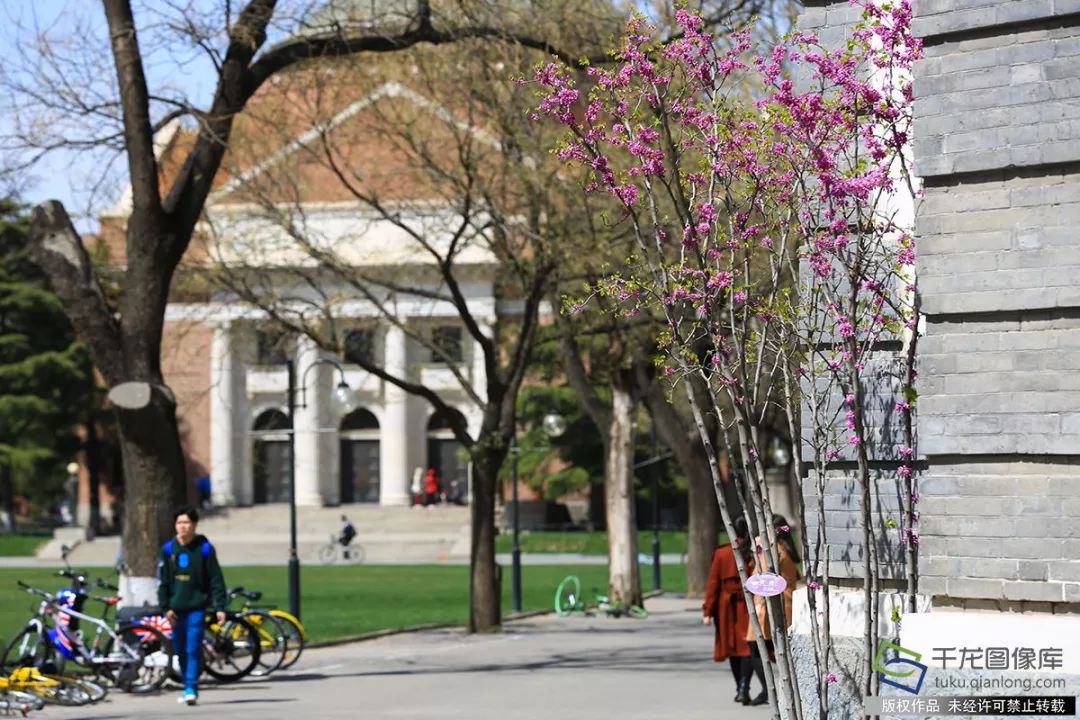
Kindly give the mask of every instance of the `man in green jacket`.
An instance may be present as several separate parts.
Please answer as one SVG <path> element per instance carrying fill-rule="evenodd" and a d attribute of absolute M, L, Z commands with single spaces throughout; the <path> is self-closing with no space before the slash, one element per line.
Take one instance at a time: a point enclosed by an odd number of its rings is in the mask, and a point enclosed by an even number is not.
<path fill-rule="evenodd" d="M 178 703 L 196 705 L 198 693 L 198 679 L 201 672 L 201 645 L 205 627 L 205 616 L 207 609 L 215 610 L 218 624 L 225 623 L 226 593 L 224 579 L 214 548 L 205 537 L 195 532 L 199 517 L 196 508 L 186 506 L 174 514 L 176 537 L 166 542 L 161 551 L 158 568 L 158 601 L 173 629 L 173 642 L 179 662 L 184 688 Z"/>

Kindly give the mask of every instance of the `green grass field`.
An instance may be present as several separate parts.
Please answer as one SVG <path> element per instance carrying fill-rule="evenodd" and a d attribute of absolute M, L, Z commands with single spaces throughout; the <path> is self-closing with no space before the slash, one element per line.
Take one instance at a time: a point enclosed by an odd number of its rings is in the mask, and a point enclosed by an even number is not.
<path fill-rule="evenodd" d="M 560 531 L 521 532 L 521 545 L 524 553 L 570 553 L 592 555 L 606 555 L 608 551 L 607 534 L 602 532 Z M 661 549 L 664 554 L 684 554 L 687 549 L 687 534 L 683 531 L 661 531 Z M 497 536 L 496 540 L 498 553 L 509 553 L 512 548 L 512 536 L 508 533 Z M 651 553 L 652 531 L 640 531 L 638 545 L 640 552 Z"/>
<path fill-rule="evenodd" d="M 302 568 L 302 618 L 313 642 L 379 630 L 434 623 L 463 624 L 467 621 L 468 587 L 468 568 L 464 566 L 315 566 Z M 0 637 L 5 643 L 20 628 L 36 606 L 36 600 L 16 585 L 17 579 L 48 590 L 55 590 L 64 585 L 53 570 L 0 568 Z M 527 566 L 523 567 L 523 605 L 525 610 L 551 609 L 556 585 L 567 574 L 578 575 L 584 588 L 607 587 L 606 566 Z M 227 567 L 224 574 L 228 585 L 263 590 L 265 603 L 284 608 L 288 605 L 285 567 Z M 680 567 L 664 569 L 665 590 L 685 591 L 685 571 Z M 503 567 L 503 611 L 510 611 L 510 568 Z M 650 570 L 642 567 L 644 586 L 649 587 Z M 97 612 L 101 606 L 91 602 L 86 605 L 91 613 Z M 115 578 L 106 570 L 100 568 L 99 573 L 108 579 Z"/>
<path fill-rule="evenodd" d="M 26 557 L 33 556 L 39 547 L 50 540 L 52 536 L 44 535 L 28 535 L 18 534 L 12 535 L 0 534 L 0 557 L 7 556 L 13 556 Z"/>

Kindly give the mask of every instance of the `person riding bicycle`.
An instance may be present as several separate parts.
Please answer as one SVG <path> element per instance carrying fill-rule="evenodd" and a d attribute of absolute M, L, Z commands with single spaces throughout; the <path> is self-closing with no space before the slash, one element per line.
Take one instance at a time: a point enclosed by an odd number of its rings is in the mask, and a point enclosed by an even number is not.
<path fill-rule="evenodd" d="M 158 603 L 173 627 L 173 641 L 183 680 L 183 692 L 177 702 L 191 706 L 198 702 L 198 679 L 201 672 L 202 648 L 206 612 L 209 607 L 215 611 L 218 624 L 225 623 L 227 602 L 224 578 L 214 549 L 208 540 L 195 532 L 199 517 L 195 507 L 184 507 L 174 514 L 176 537 L 166 542 L 161 551 L 158 567 Z"/>
<path fill-rule="evenodd" d="M 342 526 L 338 540 L 343 548 L 344 558 L 349 559 L 349 545 L 356 536 L 357 532 L 355 528 L 345 514 L 341 515 Z"/>

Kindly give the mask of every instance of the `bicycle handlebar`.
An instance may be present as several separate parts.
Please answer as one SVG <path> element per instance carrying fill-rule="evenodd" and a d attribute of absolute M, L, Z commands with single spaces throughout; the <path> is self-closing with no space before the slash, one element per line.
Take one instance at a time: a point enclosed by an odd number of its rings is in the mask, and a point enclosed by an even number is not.
<path fill-rule="evenodd" d="M 43 590 L 31 586 L 17 579 L 17 584 L 21 587 L 25 589 L 28 593 L 40 595 L 50 602 L 55 601 L 55 596 Z"/>

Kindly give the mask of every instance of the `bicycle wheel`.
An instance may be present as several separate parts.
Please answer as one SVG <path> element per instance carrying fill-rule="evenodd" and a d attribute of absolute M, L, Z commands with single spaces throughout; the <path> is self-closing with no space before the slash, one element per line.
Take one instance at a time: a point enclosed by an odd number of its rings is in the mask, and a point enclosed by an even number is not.
<path fill-rule="evenodd" d="M 273 609 L 268 612 L 279 621 L 283 630 L 287 637 L 287 646 L 283 661 L 279 669 L 287 669 L 298 661 L 306 644 L 306 630 L 300 621 L 289 613 L 282 610 Z"/>
<path fill-rule="evenodd" d="M 337 558 L 337 545 L 332 543 L 319 547 L 317 554 L 318 561 L 324 564 L 333 564 Z"/>
<path fill-rule="evenodd" d="M 50 645 L 39 628 L 33 625 L 28 625 L 16 634 L 6 646 L 0 662 L 0 671 L 5 675 L 9 675 L 19 667 L 39 667 L 49 659 L 50 653 Z"/>
<path fill-rule="evenodd" d="M 8 702 L 7 708 L 0 704 L 0 709 L 6 709 L 20 712 L 24 715 L 31 710 L 41 710 L 45 704 L 44 700 L 36 695 L 23 691 L 8 689 L 0 693 L 0 703 Z"/>
<path fill-rule="evenodd" d="M 365 551 L 363 547 L 359 545 L 350 545 L 348 548 L 348 557 L 344 558 L 344 562 L 354 564 L 363 564 L 365 557 Z"/>
<path fill-rule="evenodd" d="M 266 676 L 279 668 L 284 660 L 288 645 L 288 639 L 280 621 L 264 610 L 250 610 L 241 614 L 242 618 L 252 624 L 256 629 L 258 633 L 260 648 L 258 664 L 251 674 L 256 677 Z"/>
<path fill-rule="evenodd" d="M 258 665 L 260 654 L 260 643 L 258 631 L 252 624 L 238 616 L 230 617 L 222 626 L 208 624 L 203 644 L 204 660 L 204 670 L 212 676 L 222 682 L 235 682 L 252 673 Z"/>
<path fill-rule="evenodd" d="M 557 615 L 565 617 L 574 611 L 580 609 L 581 599 L 581 586 L 580 581 L 577 576 L 569 575 L 562 580 L 556 589 L 554 601 L 554 608 Z"/>
<path fill-rule="evenodd" d="M 48 677 L 58 680 L 67 685 L 72 685 L 76 686 L 89 697 L 88 703 L 94 703 L 104 699 L 107 695 L 108 689 L 99 683 L 90 680 L 84 677 L 76 677 L 64 675 L 54 675 L 50 674 Z M 84 703 L 72 703 L 75 704 L 86 704 Z"/>
<path fill-rule="evenodd" d="M 147 693 L 159 689 L 169 675 L 172 665 L 173 650 L 171 641 L 162 631 L 155 627 L 138 623 L 129 623 L 121 626 L 117 631 L 120 644 L 114 646 L 111 639 L 106 643 L 104 652 L 106 656 L 111 655 L 124 658 L 123 662 L 112 666 L 111 678 L 117 687 L 123 691 L 138 694 Z"/>

